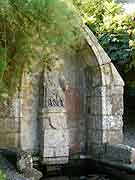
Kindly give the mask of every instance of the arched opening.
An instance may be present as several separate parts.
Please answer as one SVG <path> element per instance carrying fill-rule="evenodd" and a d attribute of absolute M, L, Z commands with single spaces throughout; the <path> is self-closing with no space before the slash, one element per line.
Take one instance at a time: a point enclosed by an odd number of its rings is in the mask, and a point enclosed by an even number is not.
<path fill-rule="evenodd" d="M 123 125 L 122 117 L 123 113 L 123 82 L 117 71 L 104 51 L 98 43 L 95 37 L 90 31 L 88 34 L 86 43 L 80 51 L 68 55 L 68 53 L 61 59 L 57 61 L 52 71 L 44 76 L 44 105 L 42 111 L 41 119 L 42 128 L 41 149 L 43 161 L 48 164 L 59 164 L 67 162 L 69 158 L 78 158 L 91 156 L 94 158 L 103 158 L 106 150 L 106 144 L 117 144 L 122 143 L 123 135 L 122 129 Z"/>
<path fill-rule="evenodd" d="M 41 150 L 44 162 L 48 164 L 50 163 L 53 164 L 63 163 L 67 162 L 69 158 L 74 157 L 80 157 L 80 155 L 86 153 L 86 145 L 87 147 L 86 140 L 86 118 L 87 120 L 86 113 L 86 86 L 85 73 L 84 71 L 85 67 L 85 63 L 83 63 L 81 58 L 79 58 L 76 53 L 67 55 L 63 58 L 58 60 L 50 73 L 44 73 L 44 99 L 41 118 L 42 135 L 41 138 Z"/>
<path fill-rule="evenodd" d="M 9 147 L 10 136 L 12 139 L 12 145 L 16 147 L 20 146 L 23 150 L 27 150 L 38 153 L 40 152 L 43 162 L 47 164 L 61 164 L 68 162 L 69 158 L 82 158 L 91 156 L 92 158 L 103 159 L 108 152 L 107 158 L 111 156 L 112 157 L 111 149 L 113 148 L 105 145 L 114 145 L 122 143 L 123 135 L 122 129 L 123 125 L 122 117 L 123 113 L 123 88 L 124 84 L 120 76 L 107 55 L 104 51 L 91 31 L 84 27 L 86 34 L 86 40 L 83 47 L 78 52 L 67 52 L 58 60 L 56 62 L 51 72 L 42 74 L 41 71 L 30 74 L 24 73 L 21 92 L 17 98 L 15 97 L 13 105 L 10 106 L 11 110 L 13 106 L 12 117 L 8 117 L 7 124 L 3 121 L 6 124 L 3 127 L 4 134 L 0 134 L 0 139 L 6 139 L 6 141 L 0 141 L 0 147 Z M 7 128 L 12 124 L 14 125 L 12 129 Z M 43 85 L 43 93 L 40 93 Z M 39 107 L 39 99 L 42 100 Z M 42 75 L 42 81 L 39 80 Z M 117 161 L 120 157 L 116 157 Z"/>

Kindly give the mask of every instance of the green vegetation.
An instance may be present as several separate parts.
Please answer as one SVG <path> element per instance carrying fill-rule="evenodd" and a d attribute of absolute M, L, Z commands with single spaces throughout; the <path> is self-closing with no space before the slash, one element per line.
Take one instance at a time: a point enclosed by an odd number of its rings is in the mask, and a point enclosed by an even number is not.
<path fill-rule="evenodd" d="M 6 176 L 3 171 L 1 167 L 0 169 L 0 180 L 6 180 Z"/>
<path fill-rule="evenodd" d="M 119 69 L 121 71 L 124 73 L 124 77 L 130 71 L 135 69 L 135 14 L 131 15 L 126 14 L 123 9 L 121 5 L 116 3 L 114 0 L 87 0 L 82 3 L 78 0 L 73 1 L 79 8 L 85 24 L 87 24 L 97 37 L 100 43 L 105 50 L 111 58 L 114 63 Z"/>
<path fill-rule="evenodd" d="M 70 0 L 20 0 L 1 0 L 0 3 L 0 99 L 5 99 L 8 95 L 12 95 L 15 90 L 17 86 L 20 87 L 20 85 L 22 74 L 25 68 L 31 70 L 34 63 L 39 64 L 43 63 L 46 69 L 50 69 L 51 62 L 57 51 L 57 56 L 60 51 L 66 48 L 74 47 L 80 38 L 81 34 L 81 23 L 79 19 L 75 9 Z"/>
<path fill-rule="evenodd" d="M 21 80 L 24 69 L 30 71 L 33 69 L 33 65 L 43 64 L 46 68 L 46 70 L 50 70 L 50 68 L 56 55 L 58 56 L 65 48 L 76 48 L 82 34 L 80 17 L 79 17 L 73 4 L 79 9 L 83 20 L 95 34 L 103 47 L 116 65 L 120 67 L 120 71 L 124 72 L 124 75 L 135 67 L 135 19 L 134 15 L 129 15 L 125 14 L 121 6 L 117 4 L 114 0 L 86 0 L 84 1 L 78 0 L 16 0 L 1 0 L 0 3 L 0 100 L 4 99 L 13 94 L 17 88 L 20 88 Z"/>

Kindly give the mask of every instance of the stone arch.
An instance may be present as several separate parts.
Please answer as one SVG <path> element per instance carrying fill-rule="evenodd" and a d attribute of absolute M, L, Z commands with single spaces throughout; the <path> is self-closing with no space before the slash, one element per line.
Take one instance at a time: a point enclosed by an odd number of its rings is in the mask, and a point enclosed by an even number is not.
<path fill-rule="evenodd" d="M 123 124 L 122 120 L 123 108 L 123 89 L 124 83 L 108 56 L 100 45 L 91 31 L 84 25 L 84 29 L 86 33 L 86 41 L 84 46 L 79 52 L 70 54 L 68 53 L 59 61 L 57 61 L 57 67 L 53 69 L 49 76 L 54 82 L 55 86 L 51 85 L 45 91 L 49 93 L 46 95 L 48 104 L 43 109 L 41 119 L 43 125 L 42 134 L 42 148 L 41 149 L 43 158 L 46 163 L 57 163 L 66 161 L 68 158 L 90 156 L 97 158 L 99 158 L 105 153 L 105 144 L 117 144 L 122 143 L 123 134 L 122 131 Z M 60 102 L 56 102 L 56 96 L 63 98 L 63 106 L 60 107 Z M 55 137 L 51 144 L 49 141 Z"/>
<path fill-rule="evenodd" d="M 85 26 L 84 25 L 84 29 L 86 33 L 87 46 L 88 44 L 89 48 L 89 53 L 92 49 L 93 58 L 87 58 L 87 63 L 91 65 L 92 64 L 96 68 L 95 72 L 92 76 L 91 86 L 90 100 L 88 105 L 91 107 L 91 113 L 90 117 L 88 121 L 88 140 L 88 154 L 96 157 L 97 158 L 101 158 L 102 154 L 106 153 L 105 152 L 105 144 L 118 144 L 123 142 L 123 122 L 122 118 L 123 114 L 123 89 L 124 83 L 122 79 L 114 66 L 111 62 L 111 60 L 103 49 L 98 42 L 96 38 L 90 30 Z"/>
<path fill-rule="evenodd" d="M 79 52 L 71 54 L 67 52 L 57 64 L 50 76 L 56 84 L 56 86 L 50 85 L 44 93 L 39 94 L 40 85 L 44 85 L 44 90 L 46 90 L 46 77 L 40 82 L 41 72 L 37 72 L 30 75 L 25 72 L 22 84 L 22 89 L 19 96 L 15 97 L 13 103 L 9 106 L 14 109 L 12 116 L 8 117 L 7 125 L 4 119 L 1 115 L 0 124 L 3 128 L 4 134 L 0 132 L 0 139 L 4 139 L 0 143 L 0 147 L 7 147 L 12 136 L 12 145 L 10 142 L 10 147 L 20 147 L 25 150 L 29 150 L 33 152 L 39 152 L 39 143 L 42 158 L 44 162 L 50 164 L 67 162 L 70 155 L 74 155 L 78 157 L 90 156 L 100 158 L 105 151 L 105 144 L 117 144 L 122 142 L 122 134 L 123 94 L 123 89 L 124 83 L 111 61 L 110 59 L 104 51 L 91 31 L 84 25 L 85 36 L 86 36 L 85 44 Z M 43 104 L 39 108 L 39 98 L 44 100 Z M 50 103 L 46 106 L 45 101 Z M 7 128 L 12 125 L 12 129 Z M 39 120 L 40 122 L 40 128 L 39 125 Z M 2 124 L 4 122 L 4 127 Z"/>

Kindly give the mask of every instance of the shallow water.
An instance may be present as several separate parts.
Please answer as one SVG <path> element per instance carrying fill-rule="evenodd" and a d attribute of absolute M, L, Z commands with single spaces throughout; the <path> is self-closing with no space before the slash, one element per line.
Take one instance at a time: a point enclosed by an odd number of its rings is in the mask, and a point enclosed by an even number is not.
<path fill-rule="evenodd" d="M 109 177 L 105 175 L 101 175 L 93 174 L 94 175 L 82 176 L 78 177 L 72 176 L 73 177 L 62 176 L 58 176 L 52 177 L 44 178 L 44 180 L 117 180 L 115 179 L 109 178 Z"/>

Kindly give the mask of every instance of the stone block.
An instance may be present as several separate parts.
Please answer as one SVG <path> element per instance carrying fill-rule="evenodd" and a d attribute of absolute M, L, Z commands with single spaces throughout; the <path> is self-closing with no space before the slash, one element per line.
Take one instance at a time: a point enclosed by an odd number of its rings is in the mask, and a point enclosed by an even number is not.
<path fill-rule="evenodd" d="M 14 148 L 18 147 L 18 146 L 20 142 L 18 141 L 20 141 L 19 138 L 19 133 L 0 133 L 0 147 L 3 148 Z"/>
<path fill-rule="evenodd" d="M 73 158 L 71 157 L 78 155 L 76 156 L 80 155 L 80 143 L 76 143 L 78 142 L 75 143 L 71 145 L 70 144 L 69 150 L 69 154 L 71 158 Z"/>
<path fill-rule="evenodd" d="M 49 157 L 47 158 L 52 157 L 56 156 L 55 155 L 55 151 L 54 153 L 55 149 L 54 147 L 51 147 L 47 145 L 45 145 L 43 151 L 43 157 Z"/>
<path fill-rule="evenodd" d="M 86 143 L 88 138 L 88 126 L 86 121 L 84 119 L 82 125 L 81 123 L 79 128 L 80 130 L 80 136 L 79 134 L 80 138 L 80 142 L 82 145 L 83 147 Z"/>
<path fill-rule="evenodd" d="M 69 136 L 68 132 L 69 134 L 68 130 L 58 130 L 52 129 L 54 130 L 48 130 L 44 131 L 44 135 L 43 133 L 44 139 L 44 144 L 50 147 L 64 146 L 68 146 L 69 144 Z"/>
<path fill-rule="evenodd" d="M 101 115 L 102 113 L 102 98 L 100 97 L 87 97 L 88 99 L 88 104 L 90 111 L 91 114 L 94 115 L 98 115 L 96 114 Z"/>
<path fill-rule="evenodd" d="M 118 115 L 114 116 L 110 115 L 90 115 L 88 118 L 88 128 L 98 129 L 109 130 L 121 130 L 123 126 L 123 123 L 122 116 Z"/>
<path fill-rule="evenodd" d="M 102 130 L 93 129 L 89 129 L 88 132 L 88 142 L 93 143 L 100 144 L 104 141 L 105 141 L 103 138 L 103 130 L 101 129 Z"/>
<path fill-rule="evenodd" d="M 116 68 L 113 64 L 114 63 L 110 63 L 111 70 L 112 74 L 112 85 L 116 86 L 120 86 L 124 87 L 125 84 L 123 80 L 118 72 Z"/>
<path fill-rule="evenodd" d="M 29 179 L 34 180 L 40 180 L 42 178 L 43 174 L 39 171 L 37 169 L 31 168 L 33 169 L 27 168 L 23 171 L 22 175 L 23 173 L 23 175 L 26 179 L 27 180 Z M 24 180 L 25 180 L 25 179 L 24 178 Z"/>
<path fill-rule="evenodd" d="M 111 86 L 113 79 L 113 77 L 111 69 L 111 63 L 110 63 L 100 66 L 101 71 L 103 80 L 103 84 L 107 86 Z"/>
<path fill-rule="evenodd" d="M 112 97 L 110 96 L 97 97 L 99 96 L 95 97 L 87 97 L 88 101 L 88 106 L 90 110 L 90 113 L 93 115 L 112 115 Z"/>
<path fill-rule="evenodd" d="M 88 132 L 88 142 L 93 143 L 101 144 L 102 143 L 117 144 L 122 142 L 123 140 L 123 134 L 122 129 L 113 130 L 107 129 L 89 129 Z"/>
<path fill-rule="evenodd" d="M 80 109 L 81 99 L 79 91 L 77 88 L 67 88 L 69 89 L 65 90 L 65 100 L 66 106 L 65 106 L 67 113 L 67 118 L 72 120 L 73 118 L 73 120 L 76 119 L 80 119 Z"/>
<path fill-rule="evenodd" d="M 85 74 L 85 76 L 82 80 L 85 82 L 86 79 L 86 83 L 85 87 L 87 87 L 87 90 L 91 90 L 89 89 L 97 87 L 100 86 L 102 86 L 101 79 L 99 78 L 101 78 L 100 74 L 100 70 L 99 66 L 95 66 L 94 64 L 92 65 L 87 61 L 88 64 L 86 65 L 84 70 L 83 70 Z M 85 55 L 84 58 L 86 58 Z M 92 62 L 91 60 L 93 59 L 89 60 Z"/>
<path fill-rule="evenodd" d="M 60 146 L 55 149 L 55 153 L 56 157 L 62 157 L 60 156 L 64 157 L 68 157 L 69 155 L 69 146 Z"/>
<path fill-rule="evenodd" d="M 87 34 L 86 33 L 86 38 L 89 45 L 92 49 L 92 51 L 98 60 L 98 64 L 104 66 L 102 65 L 107 64 L 111 62 L 111 59 L 109 57 L 98 42 L 97 38 L 96 38 L 90 29 L 86 26 L 83 27 Z"/>
<path fill-rule="evenodd" d="M 135 149 L 129 146 L 121 144 L 112 145 L 108 145 L 107 143 L 106 147 L 106 151 L 104 155 L 103 154 L 103 158 L 109 161 L 115 161 L 119 163 L 126 164 L 134 164 L 135 162 Z"/>
<path fill-rule="evenodd" d="M 113 120 L 115 123 L 115 127 L 112 128 L 114 129 L 122 129 L 123 127 L 123 116 L 121 115 L 113 115 Z"/>
<path fill-rule="evenodd" d="M 7 132 L 8 133 L 15 133 L 19 132 L 19 124 L 20 126 L 18 119 L 19 118 L 10 117 L 6 118 L 8 117 L 4 118 L 0 118 L 0 130 L 1 128 L 0 132 L 3 133 Z"/>
<path fill-rule="evenodd" d="M 123 86 L 118 85 L 116 86 L 117 85 L 112 85 L 111 88 L 112 95 L 118 95 L 116 96 L 122 95 L 122 97 L 124 93 L 124 89 Z"/>
<path fill-rule="evenodd" d="M 79 128 L 79 126 L 81 122 L 81 120 L 77 119 L 67 119 L 67 127 L 68 129 Z"/>
<path fill-rule="evenodd" d="M 59 165 L 60 163 L 60 165 L 68 163 L 69 157 L 53 157 L 49 158 L 43 157 L 43 163 L 45 163 L 47 165 Z"/>
<path fill-rule="evenodd" d="M 79 128 L 71 128 L 69 129 L 68 129 L 69 143 L 71 145 L 73 145 L 77 143 L 80 143 L 80 132 Z"/>
<path fill-rule="evenodd" d="M 124 86 L 124 83 L 121 77 L 117 71 L 114 65 L 110 62 L 110 63 L 105 64 L 101 66 L 100 67 L 102 75 L 102 81 L 103 85 L 108 86 L 114 85 L 115 86 Z"/>
<path fill-rule="evenodd" d="M 123 126 L 122 116 L 118 115 L 113 115 L 115 116 L 111 115 L 109 116 L 103 116 L 102 119 L 102 129 L 107 130 L 121 130 Z"/>
<path fill-rule="evenodd" d="M 96 97 L 94 96 L 99 97 L 106 96 L 107 87 L 105 86 L 98 86 L 100 87 L 96 87 L 90 88 L 90 89 L 88 93 L 89 93 L 89 96 Z"/>
<path fill-rule="evenodd" d="M 119 144 L 123 142 L 123 133 L 122 129 L 118 129 L 120 130 L 108 130 L 104 131 L 105 136 L 106 134 L 107 139 L 107 143 L 112 144 Z"/>
<path fill-rule="evenodd" d="M 116 126 L 113 116 L 109 115 L 111 116 L 103 116 L 102 123 L 102 129 L 111 129 Z"/>
<path fill-rule="evenodd" d="M 113 95 L 112 98 L 112 111 L 113 115 L 123 115 L 123 109 L 124 111 L 123 102 L 123 96 L 121 95 Z"/>
<path fill-rule="evenodd" d="M 101 104 L 102 110 L 102 115 L 112 115 L 112 97 L 110 96 L 103 96 L 102 99 L 102 106 Z"/>
<path fill-rule="evenodd" d="M 105 145 L 103 144 L 89 143 L 88 146 L 88 155 L 93 158 L 100 159 L 102 156 L 103 153 L 104 155 L 105 151 Z"/>
<path fill-rule="evenodd" d="M 47 113 L 49 114 L 43 117 L 45 118 L 40 117 L 42 118 L 41 123 L 42 130 L 52 129 L 56 129 L 58 130 L 63 129 L 67 129 L 68 127 L 68 125 L 67 118 L 65 113 Z"/>
<path fill-rule="evenodd" d="M 96 115 L 122 115 L 123 113 L 123 96 L 121 95 L 113 95 L 111 96 L 104 96 L 100 97 L 96 96 L 94 97 L 88 96 L 87 99 L 87 105 L 89 109 L 89 114 Z"/>

